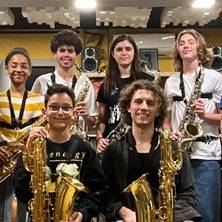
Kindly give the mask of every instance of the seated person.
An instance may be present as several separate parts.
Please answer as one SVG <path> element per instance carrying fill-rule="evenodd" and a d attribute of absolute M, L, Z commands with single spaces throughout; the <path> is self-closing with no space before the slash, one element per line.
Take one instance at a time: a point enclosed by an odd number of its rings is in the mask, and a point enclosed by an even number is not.
<path fill-rule="evenodd" d="M 121 218 L 124 222 L 133 222 L 140 221 L 135 206 L 145 196 L 140 196 L 136 202 L 132 201 L 131 195 L 121 192 L 134 181 L 141 177 L 145 173 L 147 178 L 152 189 L 152 195 L 156 200 L 156 193 L 160 194 L 161 198 L 167 197 L 166 206 L 172 206 L 165 209 L 169 212 L 170 221 L 182 222 L 187 220 L 200 221 L 200 215 L 196 209 L 192 172 L 188 156 L 185 151 L 182 158 L 183 164 L 176 177 L 174 172 L 167 174 L 168 172 L 162 170 L 161 159 L 162 152 L 164 139 L 160 141 L 161 133 L 159 129 L 161 126 L 166 114 L 166 100 L 160 87 L 154 85 L 146 80 L 138 80 L 122 91 L 120 98 L 120 107 L 123 117 L 127 124 L 133 127 L 120 139 L 110 144 L 104 154 L 102 161 L 102 165 L 109 184 L 109 191 L 107 197 L 108 203 L 106 216 L 108 221 L 114 221 Z M 165 205 L 159 200 L 159 204 L 154 203 L 160 217 L 160 207 Z M 160 190 L 160 181 L 169 186 L 167 190 Z M 174 178 L 176 186 L 176 198 L 174 195 Z M 165 174 L 166 178 L 158 176 Z M 175 207 L 172 203 L 175 197 Z M 139 207 L 142 212 L 142 205 L 141 205 Z M 171 146 L 166 148 L 171 149 Z M 175 213 L 175 220 L 173 219 Z M 146 205 L 149 203 L 146 201 Z"/>

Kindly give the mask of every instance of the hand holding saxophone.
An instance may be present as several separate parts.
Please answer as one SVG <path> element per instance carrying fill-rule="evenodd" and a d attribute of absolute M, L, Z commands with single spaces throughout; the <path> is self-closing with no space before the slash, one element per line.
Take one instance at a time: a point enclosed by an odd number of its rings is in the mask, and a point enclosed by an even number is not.
<path fill-rule="evenodd" d="M 47 138 L 48 134 L 48 133 L 45 127 L 41 127 L 41 126 L 39 127 L 35 127 L 30 131 L 28 139 L 26 145 L 26 149 L 30 149 L 29 148 L 31 145 L 34 139 L 38 138 L 39 137 L 43 138 Z"/>
<path fill-rule="evenodd" d="M 97 153 L 101 153 L 104 152 L 107 147 L 109 143 L 110 142 L 106 139 L 102 137 L 98 137 L 100 138 L 97 138 L 97 148 L 96 149 Z"/>
<path fill-rule="evenodd" d="M 75 112 L 76 112 L 78 116 L 81 116 L 85 119 L 83 120 L 87 119 L 87 118 L 89 114 L 89 112 L 85 102 L 78 102 L 75 108 Z"/>
<path fill-rule="evenodd" d="M 83 216 L 81 212 L 74 212 L 70 217 L 68 221 L 61 220 L 60 222 L 82 222 L 83 218 Z"/>
<path fill-rule="evenodd" d="M 118 213 L 123 220 L 125 222 L 137 222 L 136 218 L 136 214 L 134 210 L 133 212 L 132 210 L 128 208 L 123 206 L 124 207 L 121 207 Z"/>
<path fill-rule="evenodd" d="M 192 104 L 191 106 L 193 107 L 194 113 L 196 113 L 199 117 L 200 118 L 202 119 L 204 116 L 205 104 L 204 106 L 203 100 L 199 98 L 200 99 L 195 100 Z"/>

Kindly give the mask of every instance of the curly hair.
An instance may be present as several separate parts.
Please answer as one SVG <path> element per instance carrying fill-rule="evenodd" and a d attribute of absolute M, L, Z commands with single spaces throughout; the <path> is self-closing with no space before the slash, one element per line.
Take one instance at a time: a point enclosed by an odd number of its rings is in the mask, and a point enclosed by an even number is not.
<path fill-rule="evenodd" d="M 75 50 L 77 56 L 82 50 L 82 43 L 79 37 L 78 38 L 78 34 L 73 31 L 65 29 L 64 29 L 53 36 L 50 47 L 52 53 L 56 53 L 59 47 L 61 47 L 63 45 L 73 46 Z"/>
<path fill-rule="evenodd" d="M 131 69 L 130 72 L 133 80 L 136 80 L 137 78 L 137 74 L 142 72 L 141 69 L 140 63 L 139 62 L 138 49 L 136 44 L 134 40 L 130 35 L 124 34 L 122 35 L 120 35 L 114 39 L 111 45 L 110 51 L 109 54 L 108 69 L 107 67 L 106 75 L 104 81 L 104 85 L 105 93 L 108 95 L 110 95 L 110 91 L 114 89 L 119 81 L 120 79 L 120 73 L 117 62 L 116 61 L 113 57 L 112 55 L 116 46 L 118 43 L 126 40 L 130 43 L 131 43 L 134 49 L 134 57 L 131 65 Z"/>
<path fill-rule="evenodd" d="M 152 92 L 156 102 L 157 102 L 158 106 L 158 115 L 155 119 L 154 126 L 158 128 L 161 127 L 166 116 L 167 112 L 167 99 L 163 92 L 163 89 L 158 85 L 153 83 L 148 80 L 137 80 L 127 87 L 122 90 L 121 93 L 119 103 L 120 108 L 123 120 L 129 125 L 132 125 L 132 119 L 130 114 L 128 111 L 133 96 L 137 90 L 144 89 Z"/>
<path fill-rule="evenodd" d="M 193 36 L 196 39 L 197 43 L 197 52 L 199 63 L 200 64 L 204 67 L 210 67 L 210 66 L 212 62 L 212 56 L 210 52 L 207 48 L 207 46 L 206 42 L 204 38 L 200 33 L 193 29 L 187 29 L 180 32 L 177 37 L 174 48 L 174 60 L 177 71 L 182 71 L 183 67 L 183 62 L 179 54 L 179 50 L 178 50 L 181 37 L 185 34 L 189 34 Z"/>

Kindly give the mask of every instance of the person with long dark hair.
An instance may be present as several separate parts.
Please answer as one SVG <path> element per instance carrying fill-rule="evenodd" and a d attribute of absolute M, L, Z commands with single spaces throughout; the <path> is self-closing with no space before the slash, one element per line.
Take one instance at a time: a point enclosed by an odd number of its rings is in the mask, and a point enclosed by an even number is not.
<path fill-rule="evenodd" d="M 119 36 L 114 39 L 111 45 L 109 57 L 108 67 L 106 73 L 104 81 L 100 87 L 97 98 L 98 106 L 97 136 L 97 152 L 100 153 L 104 151 L 109 142 L 106 138 L 113 129 L 117 126 L 121 119 L 121 115 L 118 104 L 119 96 L 120 92 L 126 85 L 130 84 L 134 81 L 140 79 L 147 79 L 152 78 L 143 71 L 140 64 L 137 46 L 135 42 L 131 36 L 123 34 Z"/>

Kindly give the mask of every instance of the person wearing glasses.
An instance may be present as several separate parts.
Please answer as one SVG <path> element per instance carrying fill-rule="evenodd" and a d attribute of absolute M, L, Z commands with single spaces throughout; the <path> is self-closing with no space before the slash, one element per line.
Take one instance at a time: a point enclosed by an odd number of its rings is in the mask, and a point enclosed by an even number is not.
<path fill-rule="evenodd" d="M 63 166 L 76 168 L 71 172 L 76 171 L 75 176 L 79 180 L 91 191 L 87 194 L 80 193 L 80 197 L 75 203 L 75 211 L 68 221 L 90 221 L 90 219 L 98 214 L 102 207 L 100 196 L 103 192 L 106 184 L 101 166 L 95 151 L 88 142 L 85 141 L 77 135 L 70 132 L 70 125 L 75 115 L 75 99 L 73 91 L 64 85 L 59 84 L 55 84 L 48 88 L 45 98 L 45 105 L 44 116 L 46 114 L 48 121 L 47 131 L 45 127 L 37 127 L 32 129 L 29 135 L 26 148 L 31 157 L 32 155 L 33 146 L 32 141 L 40 136 L 46 140 L 46 145 L 48 173 L 48 183 L 53 183 L 56 181 L 58 174 L 58 170 Z M 30 189 L 30 172 L 26 171 L 22 160 L 18 162 L 15 173 L 15 185 L 16 183 L 15 191 L 17 198 L 26 203 L 27 203 L 32 196 L 32 192 Z M 33 159 L 28 158 L 32 161 Z"/>
<path fill-rule="evenodd" d="M 0 141 L 2 143 L 15 141 L 22 133 L 30 125 L 42 114 L 42 109 L 44 106 L 44 98 L 40 95 L 26 90 L 25 85 L 26 81 L 32 70 L 31 61 L 28 51 L 24 48 L 17 47 L 10 50 L 5 59 L 5 73 L 9 76 L 11 83 L 9 89 L 3 92 L 0 92 Z M 3 180 L 0 184 L 0 221 L 11 222 L 12 218 L 11 212 L 13 195 L 13 187 L 12 174 L 8 178 Z M 7 166 L 6 163 L 9 165 L 8 161 L 11 160 L 10 155 L 9 148 L 6 146 L 0 146 L 0 167 Z M 26 207 L 18 201 L 17 208 L 17 222 L 24 222 L 25 218 Z"/>
<path fill-rule="evenodd" d="M 70 30 L 62 30 L 53 36 L 50 47 L 51 51 L 53 55 L 56 60 L 57 64 L 56 68 L 54 72 L 42 75 L 37 78 L 33 84 L 32 91 L 43 95 L 47 92 L 48 87 L 55 83 L 60 84 L 67 86 L 73 90 L 77 98 L 84 89 L 88 84 L 88 87 L 85 100 L 78 103 L 75 108 L 78 115 L 82 117 L 80 121 L 80 125 L 83 129 L 84 124 L 82 123 L 85 122 L 87 126 L 92 126 L 95 124 L 97 112 L 96 111 L 96 98 L 94 89 L 92 83 L 86 75 L 82 73 L 80 68 L 75 64 L 76 58 L 82 50 L 82 43 L 80 39 L 76 33 Z"/>

